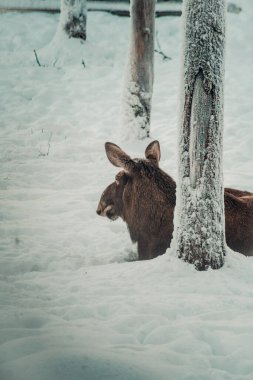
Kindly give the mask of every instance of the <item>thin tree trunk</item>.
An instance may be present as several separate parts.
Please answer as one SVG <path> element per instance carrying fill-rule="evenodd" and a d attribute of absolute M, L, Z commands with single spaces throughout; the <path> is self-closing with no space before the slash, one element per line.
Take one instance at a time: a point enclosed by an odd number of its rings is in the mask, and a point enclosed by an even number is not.
<path fill-rule="evenodd" d="M 134 136 L 141 139 L 149 136 L 150 130 L 150 122 L 151 104 L 153 88 L 154 44 L 155 0 L 131 0 L 131 42 L 129 63 L 127 69 L 127 76 L 126 91 L 123 104 L 125 121 L 124 125 L 125 131 L 123 131 L 126 138 Z"/>
<path fill-rule="evenodd" d="M 224 49 L 225 41 L 225 0 L 185 0 L 183 12 L 184 18 L 184 48 L 183 75 L 182 88 L 180 133 L 179 144 L 179 179 L 177 189 L 176 224 L 175 230 L 178 255 L 184 260 L 194 264 L 198 270 L 206 270 L 209 266 L 215 269 L 223 266 L 225 251 L 224 212 L 222 162 L 223 114 Z"/>
<path fill-rule="evenodd" d="M 64 31 L 65 31 L 69 38 L 78 38 L 82 40 L 86 40 L 86 30 L 87 8 L 87 0 L 61 0 L 61 9 L 60 24 Z"/>

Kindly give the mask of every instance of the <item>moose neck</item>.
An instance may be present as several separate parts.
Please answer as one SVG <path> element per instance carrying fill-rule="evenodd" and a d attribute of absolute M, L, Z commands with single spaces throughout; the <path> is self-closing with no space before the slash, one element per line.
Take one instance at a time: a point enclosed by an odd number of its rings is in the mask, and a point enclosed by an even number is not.
<path fill-rule="evenodd" d="M 156 184 L 158 188 L 168 199 L 170 205 L 174 207 L 175 207 L 176 201 L 176 184 L 174 180 L 166 173 L 162 170 L 154 163 L 141 160 L 138 164 L 138 175 L 144 176 L 146 177 Z"/>

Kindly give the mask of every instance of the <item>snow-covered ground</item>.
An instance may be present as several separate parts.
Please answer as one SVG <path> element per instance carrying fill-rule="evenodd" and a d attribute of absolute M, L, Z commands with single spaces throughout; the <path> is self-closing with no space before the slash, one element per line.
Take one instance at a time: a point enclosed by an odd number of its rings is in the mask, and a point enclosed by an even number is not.
<path fill-rule="evenodd" d="M 131 243 L 123 221 L 110 222 L 96 215 L 97 202 L 103 189 L 112 181 L 117 170 L 107 161 L 104 150 L 104 141 L 113 141 L 130 153 L 141 157 L 148 142 L 120 142 L 120 105 L 129 34 L 129 20 L 102 13 L 88 13 L 88 40 L 84 45 L 70 41 L 52 55 L 55 45 L 48 46 L 56 31 L 59 14 L 13 13 L 0 13 L 0 83 L 1 95 L 0 142 L 1 146 L 0 277 L 0 380 L 7 380 L 123 380 L 164 379 L 169 380 L 251 380 L 253 376 L 253 259 L 230 252 L 223 269 L 216 271 L 198 272 L 175 257 L 172 251 L 161 257 L 147 262 L 131 261 L 135 256 L 136 249 Z M 242 13 L 236 14 L 228 13 L 225 103 L 224 158 L 225 185 L 246 190 L 253 191 L 253 106 L 253 75 L 252 69 L 253 47 L 253 0 L 241 0 Z M 177 167 L 177 117 L 179 78 L 180 18 L 158 18 L 156 25 L 161 48 L 173 59 L 164 62 L 158 53 L 155 58 L 155 79 L 151 128 L 152 138 L 160 140 L 162 152 L 161 167 L 176 179 Z M 54 67 L 39 67 L 34 59 L 34 48 L 43 65 L 48 59 L 55 63 Z"/>

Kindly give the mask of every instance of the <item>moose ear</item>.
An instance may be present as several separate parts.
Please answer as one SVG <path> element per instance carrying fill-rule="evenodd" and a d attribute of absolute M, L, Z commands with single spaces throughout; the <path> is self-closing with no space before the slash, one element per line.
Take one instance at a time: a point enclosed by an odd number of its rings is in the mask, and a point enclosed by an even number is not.
<path fill-rule="evenodd" d="M 105 148 L 107 156 L 109 160 L 114 166 L 121 167 L 127 172 L 131 172 L 134 167 L 135 163 L 134 162 L 120 147 L 115 144 L 108 142 L 105 143 Z"/>
<path fill-rule="evenodd" d="M 145 155 L 146 159 L 153 160 L 158 165 L 159 162 L 161 157 L 160 149 L 160 145 L 158 141 L 156 140 L 152 142 L 147 146 L 147 147 L 145 151 Z"/>

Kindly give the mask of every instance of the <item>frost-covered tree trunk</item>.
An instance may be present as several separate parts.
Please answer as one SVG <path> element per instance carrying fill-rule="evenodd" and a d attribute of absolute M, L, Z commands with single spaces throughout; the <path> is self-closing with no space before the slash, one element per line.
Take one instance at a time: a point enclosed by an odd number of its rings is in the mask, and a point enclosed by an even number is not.
<path fill-rule="evenodd" d="M 71 63 L 72 64 L 85 65 L 84 54 L 84 44 L 83 42 L 86 38 L 86 22 L 87 0 L 61 0 L 61 9 L 60 18 L 56 32 L 51 42 L 47 45 L 38 51 L 38 55 L 35 50 L 36 62 L 41 66 L 47 66 L 62 67 Z"/>
<path fill-rule="evenodd" d="M 225 252 L 224 211 L 222 161 L 223 117 L 224 50 L 225 40 L 225 0 L 185 0 L 183 10 L 184 36 L 180 132 L 179 143 L 179 179 L 177 188 L 176 225 L 176 243 L 179 257 L 188 262 L 193 263 L 198 270 L 205 270 L 209 267 L 216 269 L 223 265 Z"/>
<path fill-rule="evenodd" d="M 131 38 L 129 58 L 123 103 L 123 114 L 124 122 L 123 129 L 123 134 L 125 138 L 137 138 L 142 139 L 149 136 L 150 126 L 151 103 L 153 88 L 154 45 L 155 4 L 155 0 L 131 0 L 130 10 L 131 16 Z"/>
<path fill-rule="evenodd" d="M 86 40 L 86 30 L 87 8 L 87 0 L 61 0 L 61 9 L 60 22 L 60 26 L 66 33 L 69 38 L 78 38 L 82 40 Z"/>

